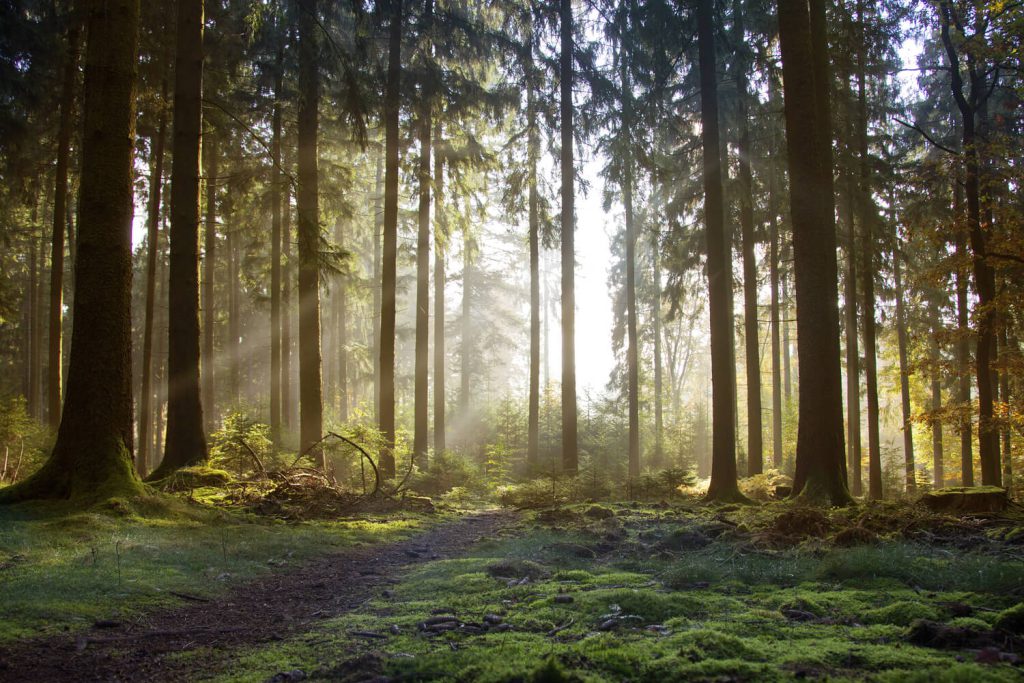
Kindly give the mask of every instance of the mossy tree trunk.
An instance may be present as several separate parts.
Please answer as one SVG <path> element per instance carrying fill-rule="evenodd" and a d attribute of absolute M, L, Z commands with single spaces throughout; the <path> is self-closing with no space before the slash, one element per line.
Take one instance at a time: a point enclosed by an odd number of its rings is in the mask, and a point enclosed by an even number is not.
<path fill-rule="evenodd" d="M 74 309 L 75 322 L 70 353 L 66 398 L 55 445 L 47 463 L 28 480 L 0 492 L 0 503 L 36 498 L 95 499 L 139 494 L 144 490 L 134 470 L 131 365 L 131 224 L 133 197 L 132 164 L 135 124 L 139 10 L 138 0 L 93 0 L 85 4 L 88 40 L 85 55 L 84 126 Z"/>

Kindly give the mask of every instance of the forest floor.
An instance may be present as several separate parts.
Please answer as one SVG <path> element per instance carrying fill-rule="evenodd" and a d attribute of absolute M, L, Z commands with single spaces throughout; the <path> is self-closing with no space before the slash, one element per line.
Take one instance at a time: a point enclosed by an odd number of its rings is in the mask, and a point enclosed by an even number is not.
<path fill-rule="evenodd" d="M 947 517 L 910 505 L 867 504 L 826 512 L 779 503 L 750 506 L 710 506 L 689 502 L 590 504 L 519 513 L 493 511 L 414 517 L 395 529 L 383 520 L 366 520 L 361 536 L 332 536 L 323 523 L 270 526 L 294 538 L 293 555 L 271 553 L 286 564 L 262 563 L 259 573 L 218 588 L 215 576 L 176 591 L 175 604 L 98 601 L 90 622 L 27 638 L 33 581 L 16 577 L 31 560 L 2 560 L 12 543 L 0 531 L 0 618 L 23 626 L 0 631 L 0 680 L 447 681 L 751 681 L 792 679 L 950 681 L 1024 681 L 1024 520 L 1002 515 Z M 207 552 L 222 556 L 221 537 L 200 526 Z M 322 534 L 337 546 L 314 548 L 301 534 Z M 248 543 L 263 557 L 270 545 L 265 539 Z M 26 603 L 12 612 L 7 595 Z M 50 583 L 66 583 L 64 571 Z"/>

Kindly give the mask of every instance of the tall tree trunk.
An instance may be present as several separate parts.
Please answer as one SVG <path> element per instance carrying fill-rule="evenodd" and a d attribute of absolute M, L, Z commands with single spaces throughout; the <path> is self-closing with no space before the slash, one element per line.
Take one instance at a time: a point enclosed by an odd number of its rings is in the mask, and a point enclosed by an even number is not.
<path fill-rule="evenodd" d="M 877 218 L 873 211 L 868 160 L 866 87 L 866 60 L 863 25 L 864 21 L 863 0 L 858 0 L 857 5 L 858 22 L 861 27 L 861 42 L 857 52 L 857 85 L 858 89 L 857 130 L 859 181 L 856 204 L 862 236 L 863 325 L 867 403 L 869 477 L 868 496 L 877 501 L 883 497 L 879 423 L 879 401 L 877 383 L 877 363 L 875 303 L 874 284 L 874 254 L 876 246 L 874 235 L 874 224 Z"/>
<path fill-rule="evenodd" d="M 906 489 L 907 495 L 912 495 L 916 490 L 916 478 L 909 378 L 907 322 L 904 299 L 905 294 L 902 278 L 901 262 L 902 256 L 898 247 L 893 254 L 896 302 L 896 320 L 900 374 L 901 400 L 905 463 Z"/>
<path fill-rule="evenodd" d="M 575 340 L 575 255 L 574 242 L 575 222 L 574 199 L 574 112 L 572 98 L 574 59 L 574 37 L 572 0 L 559 0 L 560 28 L 560 134 L 561 138 L 560 161 L 561 189 L 561 283 L 562 343 L 562 471 L 573 476 L 578 472 L 578 425 L 576 385 Z"/>
<path fill-rule="evenodd" d="M 958 324 L 958 341 L 957 346 L 958 368 L 958 400 L 963 410 L 969 411 L 971 404 L 970 351 L 969 330 L 968 285 L 966 275 L 960 267 L 956 274 L 956 285 Z M 963 420 L 960 426 L 961 446 L 961 486 L 974 486 L 973 453 L 973 432 L 972 423 L 968 415 Z M 959 259 L 966 258 L 966 241 L 961 231 L 957 230 L 955 242 L 956 254 Z"/>
<path fill-rule="evenodd" d="M 310 451 L 319 461 L 321 468 L 326 469 L 326 456 L 321 448 L 316 454 L 311 451 L 323 436 L 319 253 L 320 235 L 318 193 L 318 111 L 320 92 L 318 75 L 319 63 L 319 25 L 317 0 L 300 0 L 298 24 L 299 48 L 298 157 L 297 216 L 297 237 L 299 266 L 298 289 L 299 311 L 299 368 L 300 452 Z"/>
<path fill-rule="evenodd" d="M 339 422 L 347 422 L 349 418 L 350 406 L 349 394 L 348 339 L 348 279 L 343 273 L 337 284 L 337 320 L 335 329 L 337 337 L 337 376 L 339 400 Z M 339 217 L 336 226 L 336 240 L 339 249 L 344 253 L 346 246 L 346 238 L 343 220 Z"/>
<path fill-rule="evenodd" d="M 270 417 L 271 439 L 274 444 L 279 446 L 281 442 L 282 409 L 281 402 L 282 385 L 281 368 L 282 357 L 281 300 L 282 275 L 281 222 L 281 187 L 282 181 L 281 164 L 282 108 L 283 84 L 283 60 L 284 52 L 283 47 L 278 49 L 275 64 L 274 100 L 272 116 L 272 126 L 270 194 L 272 220 L 271 235 L 270 350 L 271 354 L 270 369 Z"/>
<path fill-rule="evenodd" d="M 382 265 L 381 244 L 383 221 L 383 164 L 384 152 L 382 148 L 377 151 L 374 198 L 375 204 L 374 218 L 373 249 L 372 304 L 374 313 L 372 339 L 373 391 L 373 408 L 375 419 L 380 420 L 381 356 L 381 320 L 380 316 L 382 308 Z"/>
<path fill-rule="evenodd" d="M 397 257 L 399 144 L 399 121 L 401 66 L 402 0 L 390 0 L 391 12 L 388 43 L 388 64 L 384 103 L 385 143 L 385 169 L 381 315 L 380 330 L 380 387 L 379 426 L 385 442 L 380 455 L 381 474 L 386 478 L 395 477 L 395 336 Z"/>
<path fill-rule="evenodd" d="M 281 412 L 283 429 L 290 430 L 295 423 L 294 387 L 292 367 L 292 356 L 294 319 L 291 303 L 291 294 L 294 280 L 291 256 L 292 252 L 291 223 L 291 183 L 283 182 L 281 234 L 283 268 L 281 297 L 282 315 L 281 348 Z M 290 160 L 286 147 L 282 154 L 285 169 L 290 167 Z"/>
<path fill-rule="evenodd" d="M 724 206 L 714 32 L 713 0 L 698 0 L 697 11 L 703 163 L 703 177 L 705 205 L 708 293 L 711 339 L 712 405 L 712 457 L 711 480 L 707 494 L 709 500 L 742 499 L 737 482 L 735 427 L 736 404 L 733 377 L 733 323 L 729 291 L 732 285 L 730 247 L 726 237 Z"/>
<path fill-rule="evenodd" d="M 743 274 L 744 308 L 744 333 L 747 394 L 747 475 L 752 476 L 763 472 L 763 440 L 760 353 L 758 322 L 757 281 L 753 208 L 753 181 L 751 169 L 751 157 L 752 153 L 747 108 L 748 96 L 747 60 L 737 58 L 735 74 L 737 93 L 737 123 L 739 128 L 737 146 Z M 734 41 L 737 46 L 745 45 L 745 32 L 743 20 L 742 3 L 734 0 Z"/>
<path fill-rule="evenodd" d="M 28 343 L 27 400 L 28 413 L 30 417 L 41 418 L 39 394 L 40 386 L 38 381 L 41 363 L 41 348 L 42 348 L 39 301 L 41 297 L 39 292 L 41 276 L 43 270 L 42 255 L 36 230 L 38 211 L 36 207 L 32 216 L 32 233 L 30 237 L 28 302 L 27 302 L 29 339 Z"/>
<path fill-rule="evenodd" d="M 797 327 L 801 387 L 794 495 L 834 505 L 847 504 L 850 498 L 845 479 L 845 463 L 838 313 L 838 272 L 836 248 L 829 97 L 829 71 L 824 0 L 778 0 L 780 39 L 783 66 L 784 98 L 790 177 L 795 279 L 798 314 Z"/>
<path fill-rule="evenodd" d="M 476 244 L 470 232 L 468 221 L 463 233 L 463 282 L 461 326 L 460 379 L 459 412 L 463 420 L 467 419 L 470 411 L 471 379 L 471 362 L 473 351 L 472 297 L 473 291 L 473 262 Z M 466 212 L 468 216 L 469 208 L 467 199 Z"/>
<path fill-rule="evenodd" d="M 780 239 L 776 200 L 776 168 L 773 160 L 769 175 L 769 183 L 770 275 L 771 301 L 770 315 L 771 319 L 772 393 L 772 424 L 773 468 L 781 472 L 783 465 L 783 416 L 780 326 L 780 292 L 779 243 Z"/>
<path fill-rule="evenodd" d="M 1005 425 L 1002 431 L 1002 437 L 1003 487 L 1007 489 L 1008 495 L 1014 495 L 1013 470 L 1012 429 L 1010 425 Z M 1008 358 L 1000 375 L 1001 386 L 1000 391 L 1002 401 L 1007 407 L 1012 406 L 1011 382 L 1010 359 Z M 1016 354 L 1019 347 L 1016 341 L 1004 326 L 1002 330 L 1001 344 L 1003 354 Z"/>
<path fill-rule="evenodd" d="M 168 357 L 168 410 L 166 443 L 163 462 L 151 476 L 154 480 L 166 477 L 178 469 L 205 461 L 207 452 L 200 387 L 199 261 L 199 224 L 200 156 L 202 118 L 201 104 L 203 76 L 203 0 L 180 0 L 178 5 L 177 46 L 175 72 L 171 191 Z"/>
<path fill-rule="evenodd" d="M 68 30 L 57 143 L 51 248 L 51 257 L 48 328 L 47 420 L 50 427 L 55 429 L 59 426 L 62 390 L 63 292 L 64 276 L 64 233 L 67 210 L 69 164 L 72 132 L 72 111 L 74 107 L 77 76 L 79 27 L 77 16 L 73 16 Z"/>
<path fill-rule="evenodd" d="M 159 121 L 152 151 L 152 168 L 149 184 L 149 201 L 147 221 L 147 243 L 146 292 L 143 335 L 142 378 L 140 397 L 140 413 L 138 417 L 138 437 L 136 467 L 141 477 L 148 473 L 151 448 L 150 428 L 152 420 L 151 406 L 153 397 L 152 379 L 153 363 L 153 335 L 157 269 L 157 259 L 159 252 L 159 229 L 161 210 L 161 196 L 163 177 L 163 160 L 168 120 L 167 111 L 168 102 L 167 55 L 164 49 L 164 76 L 162 80 Z"/>
<path fill-rule="evenodd" d="M 434 412 L 433 416 L 434 436 L 434 451 L 438 456 L 446 451 L 446 364 L 445 321 L 446 316 L 445 291 L 446 282 L 445 265 L 445 246 L 448 238 L 443 200 L 444 170 L 444 158 L 436 151 L 441 149 L 442 128 L 438 125 L 435 131 L 434 183 L 434 214 L 435 218 L 434 263 L 434 302 L 435 307 L 434 330 Z"/>
<path fill-rule="evenodd" d="M 537 166 L 540 147 L 539 131 L 537 117 L 537 95 L 535 67 L 533 57 L 533 28 L 531 23 L 529 39 L 530 56 L 526 70 L 527 104 L 527 142 L 530 282 L 530 350 L 528 414 L 527 464 L 531 472 L 536 471 L 540 462 L 540 428 L 539 424 L 541 343 L 540 250 L 540 226 Z"/>
<path fill-rule="evenodd" d="M 626 262 L 626 283 L 627 343 L 628 441 L 628 474 L 631 480 L 640 477 L 639 372 L 639 357 L 637 327 L 636 278 L 636 233 L 633 202 L 633 162 L 627 146 L 624 152 L 622 188 L 625 218 Z M 621 125 L 623 131 L 628 133 L 633 125 L 632 108 L 632 94 L 628 69 L 626 47 L 620 43 L 619 65 L 620 69 L 620 83 L 623 99 Z"/>
<path fill-rule="evenodd" d="M 658 232 L 654 231 L 652 235 L 652 254 L 653 278 L 652 305 L 654 384 L 655 439 L 654 450 L 651 459 L 653 467 L 664 467 L 664 420 L 663 387 L 662 344 L 661 280 L 660 246 Z"/>
<path fill-rule="evenodd" d="M 89 295 L 76 297 L 66 399 L 52 455 L 42 468 L 25 481 L 0 491 L 0 503 L 35 498 L 105 499 L 114 496 L 133 496 L 143 493 L 132 464 L 133 433 L 131 363 L 131 287 L 132 151 L 134 143 L 139 6 L 135 0 L 111 0 L 87 3 L 88 39 L 85 56 L 84 122 L 78 255 L 75 290 Z"/>
<path fill-rule="evenodd" d="M 207 431 L 212 432 L 215 428 L 217 417 L 215 387 L 215 322 L 216 304 L 215 300 L 217 237 L 217 195 L 219 152 L 218 138 L 208 123 L 203 143 L 203 159 L 205 170 L 206 207 L 204 233 L 203 277 L 202 286 L 202 312 L 203 316 L 201 368 L 202 396 Z"/>
<path fill-rule="evenodd" d="M 942 421 L 939 413 L 942 408 L 941 358 L 938 341 L 938 337 L 943 328 L 937 303 L 933 300 L 930 305 L 931 333 L 929 340 L 929 350 L 931 366 L 931 417 L 933 469 L 933 488 L 941 488 L 945 486 L 944 458 Z"/>
<path fill-rule="evenodd" d="M 783 393 L 787 408 L 792 398 L 793 373 L 792 366 L 791 326 L 790 321 L 791 309 L 791 298 L 789 289 L 790 273 L 789 268 L 783 267 L 781 274 L 782 336 L 783 384 Z M 792 254 L 791 243 L 783 239 L 783 248 L 782 263 L 787 264 L 792 264 Z"/>
<path fill-rule="evenodd" d="M 423 63 L 424 75 L 420 93 L 419 132 L 420 153 L 418 175 L 419 194 L 416 266 L 415 355 L 414 382 L 414 433 L 413 456 L 422 469 L 427 467 L 429 432 L 429 299 L 430 277 L 430 209 L 432 109 L 433 90 L 432 75 L 426 74 L 429 65 Z M 424 10 L 421 18 L 423 37 L 427 42 L 419 47 L 426 59 L 431 55 L 430 35 L 433 12 L 433 0 L 424 0 Z"/>
<path fill-rule="evenodd" d="M 846 318 L 847 407 L 848 440 L 847 465 L 848 474 L 852 495 L 862 496 L 861 406 L 860 391 L 860 359 L 858 347 L 857 246 L 854 208 L 856 203 L 852 174 L 846 174 L 846 185 L 845 202 L 843 207 L 847 232 L 846 252 L 847 262 L 847 270 L 844 295 Z"/>
<path fill-rule="evenodd" d="M 228 335 L 227 352 L 229 367 L 229 390 L 231 398 L 232 406 L 238 406 L 240 401 L 240 357 L 240 339 L 241 335 L 240 320 L 240 301 L 241 295 L 239 282 L 241 274 L 238 235 L 236 229 L 227 229 L 226 233 L 228 252 L 228 290 L 229 294 L 228 315 Z"/>
<path fill-rule="evenodd" d="M 950 65 L 951 89 L 961 115 L 962 152 L 965 157 L 964 170 L 964 189 L 966 201 L 967 234 L 970 241 L 975 284 L 978 300 L 976 311 L 977 341 L 975 352 L 975 366 L 978 389 L 979 417 L 978 435 L 982 480 L 982 485 L 999 486 L 1001 482 L 998 431 L 993 422 L 994 389 L 991 368 L 995 334 L 994 313 L 991 305 L 996 294 L 994 272 L 987 260 L 987 220 L 984 226 L 981 219 L 981 193 L 980 182 L 981 162 L 976 120 L 995 84 L 988 84 L 988 75 L 979 73 L 977 66 L 969 59 L 970 86 L 969 93 L 965 98 L 958 50 L 950 34 L 951 13 L 955 11 L 947 0 L 940 4 L 942 38 Z M 998 68 L 993 78 L 998 78 Z"/>

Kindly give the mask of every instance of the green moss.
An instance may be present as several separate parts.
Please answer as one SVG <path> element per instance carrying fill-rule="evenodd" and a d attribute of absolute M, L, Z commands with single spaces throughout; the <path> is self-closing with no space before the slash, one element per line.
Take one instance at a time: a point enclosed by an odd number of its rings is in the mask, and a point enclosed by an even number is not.
<path fill-rule="evenodd" d="M 909 601 L 898 601 L 885 606 L 864 612 L 862 616 L 863 622 L 869 624 L 890 624 L 902 626 L 909 626 L 915 619 L 924 619 L 935 620 L 939 618 L 939 611 L 934 607 L 919 602 Z"/>
<path fill-rule="evenodd" d="M 995 628 L 1017 635 L 1024 635 L 1024 602 L 1022 602 L 1000 613 L 994 624 Z"/>

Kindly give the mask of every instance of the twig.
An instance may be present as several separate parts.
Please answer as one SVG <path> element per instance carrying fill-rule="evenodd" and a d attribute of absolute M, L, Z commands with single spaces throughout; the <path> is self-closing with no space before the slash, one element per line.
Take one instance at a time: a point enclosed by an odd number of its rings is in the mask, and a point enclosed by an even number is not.
<path fill-rule="evenodd" d="M 196 602 L 207 603 L 211 602 L 210 599 L 186 593 L 179 592 L 175 591 L 168 591 L 168 594 L 187 600 Z"/>

